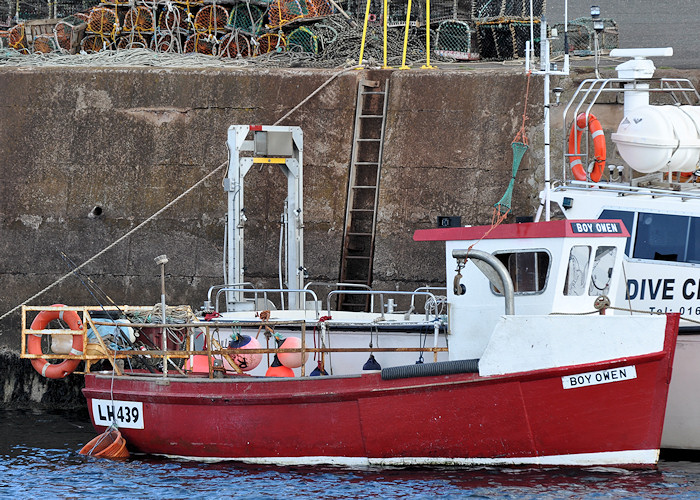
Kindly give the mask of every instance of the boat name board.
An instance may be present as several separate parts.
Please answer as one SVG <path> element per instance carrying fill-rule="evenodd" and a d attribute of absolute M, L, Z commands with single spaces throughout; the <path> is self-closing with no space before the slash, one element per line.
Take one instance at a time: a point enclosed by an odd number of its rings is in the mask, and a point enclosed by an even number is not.
<path fill-rule="evenodd" d="M 576 388 L 581 387 L 623 381 L 637 378 L 635 365 L 616 368 L 592 372 L 589 372 L 561 377 L 564 389 Z"/>
<path fill-rule="evenodd" d="M 616 222 L 602 222 L 598 223 L 572 222 L 571 225 L 572 232 L 576 234 L 623 234 L 621 224 Z"/>
<path fill-rule="evenodd" d="M 112 400 L 92 399 L 92 412 L 95 425 L 104 426 L 109 426 L 115 423 L 120 428 L 125 428 L 144 429 L 143 406 L 143 402 Z"/>

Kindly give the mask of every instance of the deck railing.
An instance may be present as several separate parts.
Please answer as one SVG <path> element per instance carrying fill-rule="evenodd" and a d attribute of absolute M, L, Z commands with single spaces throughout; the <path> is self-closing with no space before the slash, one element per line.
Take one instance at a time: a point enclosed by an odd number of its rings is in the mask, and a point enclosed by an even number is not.
<path fill-rule="evenodd" d="M 74 359 L 86 361 L 85 372 L 89 372 L 93 363 L 104 360 L 109 361 L 117 375 L 126 375 L 117 360 L 135 358 L 143 360 L 146 367 L 167 378 L 169 366 L 183 376 L 189 373 L 172 360 L 189 358 L 196 355 L 207 355 L 210 379 L 226 369 L 215 364 L 215 358 L 226 359 L 234 370 L 243 373 L 232 358 L 239 354 L 262 354 L 299 353 L 303 359 L 306 354 L 317 353 L 323 355 L 331 353 L 423 352 L 432 353 L 436 362 L 438 353 L 448 351 L 448 347 L 428 346 L 408 347 L 354 347 L 350 348 L 306 347 L 306 320 L 265 321 L 251 322 L 219 321 L 213 322 L 199 321 L 190 310 L 191 322 L 157 323 L 119 320 L 93 317 L 93 314 L 135 315 L 154 312 L 153 306 L 23 306 L 21 318 L 21 357 L 25 359 L 65 360 Z M 221 330 L 245 328 L 273 329 L 278 326 L 291 326 L 300 328 L 301 344 L 300 348 L 245 348 L 228 348 L 218 345 L 213 334 Z M 171 350 L 134 348 L 130 349 L 111 349 L 99 333 L 97 326 L 115 326 L 121 328 L 131 327 L 145 335 L 142 329 L 160 329 L 162 335 L 175 331 L 187 330 L 187 348 Z M 82 354 L 43 353 L 33 354 L 27 352 L 27 339 L 28 335 L 82 336 Z M 80 315 L 83 329 L 49 328 L 34 330 L 27 326 L 28 314 L 43 311 L 74 311 Z M 192 335 L 203 331 L 206 339 L 206 349 L 192 349 Z M 162 359 L 162 369 L 157 369 L 151 360 Z M 301 364 L 301 376 L 305 376 L 305 365 Z M 95 338 L 96 342 L 89 342 L 88 333 Z M 333 320 L 322 322 L 323 329 Z M 152 314 L 156 318 L 160 318 L 160 314 Z M 421 293 L 432 295 L 428 292 Z"/>

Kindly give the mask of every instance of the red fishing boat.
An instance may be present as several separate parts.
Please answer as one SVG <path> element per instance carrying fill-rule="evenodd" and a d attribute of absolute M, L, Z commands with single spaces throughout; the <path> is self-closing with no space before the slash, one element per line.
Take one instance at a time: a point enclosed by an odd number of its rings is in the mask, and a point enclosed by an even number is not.
<path fill-rule="evenodd" d="M 583 306 L 592 312 L 601 294 L 614 293 L 627 233 L 621 221 L 557 221 L 540 223 L 416 231 L 415 240 L 446 240 L 448 277 L 453 284 L 447 291 L 448 318 L 392 312 L 329 314 L 314 320 L 315 311 L 273 310 L 263 324 L 253 311 L 223 312 L 217 317 L 177 325 L 178 330 L 207 339 L 201 350 L 147 351 L 148 355 L 187 358 L 185 368 L 151 372 L 127 368 L 85 373 L 85 394 L 95 428 L 100 432 L 116 424 L 132 452 L 205 459 L 231 459 L 268 463 L 399 464 L 483 464 L 650 465 L 657 461 L 678 322 L 677 315 L 644 317 L 607 314 L 581 315 Z M 259 325 L 274 332 L 273 337 L 300 338 L 295 348 L 218 349 L 216 341 L 240 329 L 254 334 Z M 242 357 L 263 356 L 282 358 L 291 367 L 284 377 L 256 374 L 266 363 L 245 374 L 236 370 L 256 363 L 241 363 Z M 392 336 L 402 347 L 351 347 L 363 332 L 379 322 L 384 329 L 374 337 Z M 324 369 L 334 374 L 316 376 L 304 373 L 306 352 L 325 353 Z M 414 327 L 445 323 L 448 328 L 430 329 L 436 348 L 418 344 Z M 86 308 L 55 307 L 41 314 L 81 311 L 94 332 L 112 321 L 94 320 Z M 367 356 L 369 350 L 385 367 L 365 371 L 357 360 Z M 112 355 L 135 363 L 143 351 L 114 350 Z M 434 353 L 433 362 L 411 363 L 420 349 Z M 212 360 L 202 370 L 191 361 L 200 355 Z M 87 327 L 79 332 L 67 330 L 74 338 L 87 336 Z M 302 311 L 304 317 L 293 323 L 289 317 Z M 57 332 L 29 329 L 26 335 Z M 309 347 L 314 335 L 320 347 Z M 145 327 L 132 318 L 131 327 Z M 583 258 L 582 247 L 587 248 L 588 260 Z M 539 313 L 553 309 L 561 314 Z M 516 307 L 527 315 L 515 314 Z"/>

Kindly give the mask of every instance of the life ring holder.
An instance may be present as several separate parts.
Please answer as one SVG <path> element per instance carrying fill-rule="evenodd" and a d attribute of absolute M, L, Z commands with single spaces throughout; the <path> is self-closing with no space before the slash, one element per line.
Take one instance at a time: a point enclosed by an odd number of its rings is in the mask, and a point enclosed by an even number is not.
<path fill-rule="evenodd" d="M 590 174 L 590 180 L 593 182 L 599 182 L 603 173 L 606 161 L 606 143 L 604 133 L 599 121 L 593 114 L 580 113 L 572 126 L 568 141 L 568 153 L 570 157 L 570 165 L 574 176 L 577 180 L 584 181 L 588 180 L 587 172 L 581 160 L 580 154 L 580 144 L 583 131 L 587 129 L 590 131 L 593 140 L 594 152 L 594 157 L 593 168 Z"/>
<path fill-rule="evenodd" d="M 74 335 L 70 354 L 75 355 L 83 355 L 83 324 L 77 312 L 69 310 L 60 310 L 54 309 L 41 311 L 33 320 L 30 327 L 31 330 L 42 330 L 46 328 L 50 322 L 59 319 L 65 322 L 71 330 L 79 331 L 79 333 Z M 82 360 L 78 359 L 66 359 L 60 363 L 51 363 L 46 359 L 31 359 L 32 365 L 36 371 L 46 378 L 55 379 L 63 378 L 74 371 Z M 41 339 L 43 335 L 36 334 L 28 335 L 27 344 L 27 353 L 34 355 L 43 355 L 41 344 Z M 51 307 L 66 307 L 61 304 L 56 304 Z"/>

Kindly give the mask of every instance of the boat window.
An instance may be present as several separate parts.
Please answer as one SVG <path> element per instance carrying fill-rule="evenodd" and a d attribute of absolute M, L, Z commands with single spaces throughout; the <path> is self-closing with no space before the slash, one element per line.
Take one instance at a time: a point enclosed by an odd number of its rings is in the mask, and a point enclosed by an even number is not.
<path fill-rule="evenodd" d="M 591 247 L 584 245 L 577 245 L 572 247 L 570 253 L 566 278 L 563 291 L 564 295 L 573 296 L 577 296 L 584 295 L 585 291 L 585 287 L 591 252 Z"/>
<path fill-rule="evenodd" d="M 494 254 L 505 266 L 508 270 L 513 282 L 515 294 L 525 294 L 542 293 L 545 288 L 549 271 L 550 263 L 550 256 L 548 252 L 544 250 L 528 250 L 524 251 L 506 252 Z M 497 289 L 491 284 L 492 292 L 498 295 L 502 295 L 502 291 Z"/>
<path fill-rule="evenodd" d="M 686 257 L 685 261 L 691 263 L 700 263 L 700 218 L 696 217 L 691 217 L 690 219 L 689 236 L 686 245 Z"/>
<path fill-rule="evenodd" d="M 629 233 L 632 235 L 634 224 L 634 220 L 635 212 L 626 211 L 620 210 L 614 210 L 606 209 L 608 210 L 603 210 L 598 219 L 621 219 Z M 629 256 L 630 254 L 631 237 L 628 237 L 626 243 L 625 254 Z"/>
<path fill-rule="evenodd" d="M 591 271 L 590 285 L 588 294 L 591 296 L 596 296 L 604 294 L 608 294 L 613 271 L 617 248 L 613 246 L 602 246 L 597 248 Z"/>
<path fill-rule="evenodd" d="M 686 261 L 686 248 L 690 223 L 690 217 L 684 216 L 649 213 L 639 213 L 634 248 L 634 257 L 643 259 L 667 261 L 682 262 Z"/>

